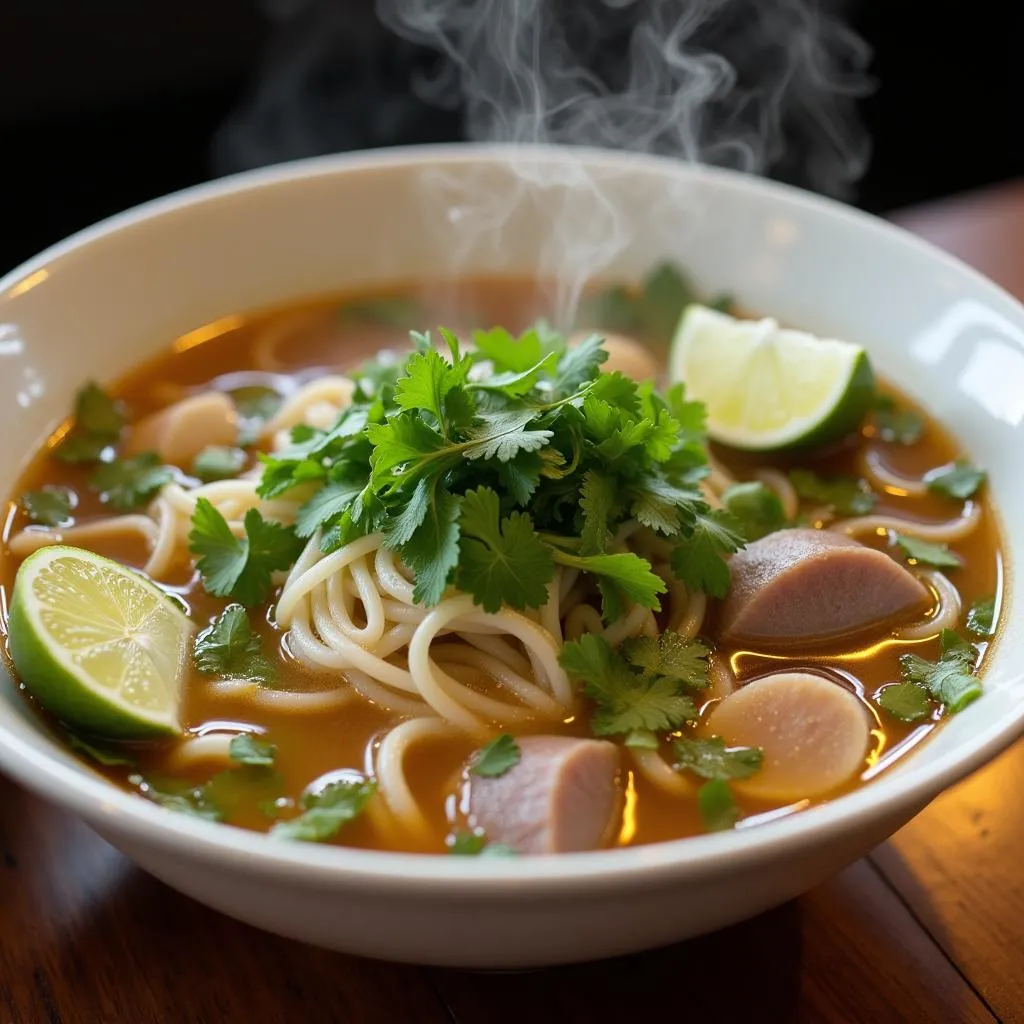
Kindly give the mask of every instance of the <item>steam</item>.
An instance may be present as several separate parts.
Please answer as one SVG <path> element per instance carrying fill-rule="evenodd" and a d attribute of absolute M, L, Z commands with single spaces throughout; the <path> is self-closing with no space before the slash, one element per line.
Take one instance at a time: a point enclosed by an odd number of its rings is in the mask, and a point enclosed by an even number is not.
<path fill-rule="evenodd" d="M 217 146 L 222 169 L 234 169 L 328 151 L 427 139 L 418 134 L 431 111 L 442 118 L 462 117 L 464 134 L 474 141 L 592 147 L 665 156 L 779 178 L 835 197 L 848 198 L 867 165 L 871 146 L 857 115 L 856 101 L 871 91 L 868 46 L 839 18 L 838 5 L 827 0 L 376 0 L 377 16 L 391 34 L 388 41 L 361 5 L 332 0 L 274 0 L 277 14 L 285 23 L 285 48 L 269 66 L 250 105 L 226 125 Z M 555 281 L 552 309 L 558 325 L 573 324 L 583 287 L 635 243 L 638 222 L 671 253 L 702 214 L 682 181 L 670 196 L 661 191 L 639 218 L 634 197 L 629 218 L 624 215 L 622 164 L 602 169 L 578 159 L 545 160 L 527 149 L 511 154 L 509 183 L 497 188 L 494 177 L 426 168 L 421 179 L 425 230 L 438 232 L 452 274 L 469 269 L 483 256 L 500 254 L 503 239 L 529 211 L 544 210 L 547 233 L 536 269 L 539 277 Z M 391 75 L 405 76 L 403 101 L 383 82 L 380 65 L 390 62 Z M 395 138 L 380 137 L 381 122 L 392 125 Z M 370 124 L 361 143 L 351 127 Z M 399 56 L 383 56 L 397 43 Z"/>

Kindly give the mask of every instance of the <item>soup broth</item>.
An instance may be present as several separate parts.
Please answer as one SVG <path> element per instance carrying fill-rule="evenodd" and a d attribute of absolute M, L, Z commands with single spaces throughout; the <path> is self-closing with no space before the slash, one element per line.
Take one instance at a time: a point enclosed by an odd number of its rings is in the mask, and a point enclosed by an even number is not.
<path fill-rule="evenodd" d="M 52 718 L 25 692 L 56 732 L 116 763 L 91 763 L 117 785 L 192 813 L 206 813 L 240 827 L 264 831 L 299 814 L 304 798 L 333 782 L 377 779 L 382 740 L 410 716 L 353 690 L 345 670 L 309 667 L 275 615 L 282 573 L 268 598 L 247 612 L 273 668 L 273 681 L 263 684 L 200 672 L 190 657 L 182 683 L 181 737 L 112 744 L 109 737 L 89 737 Z M 275 394 L 286 404 L 310 385 L 353 370 L 383 350 L 406 351 L 409 330 L 441 322 L 463 336 L 473 327 L 500 324 L 516 333 L 547 312 L 550 289 L 533 280 L 470 280 L 319 299 L 212 323 L 173 341 L 167 351 L 127 374 L 110 389 L 128 411 L 127 445 L 140 421 L 184 399 L 217 391 L 231 396 L 241 412 L 241 429 L 261 439 L 237 455 L 236 475 L 260 471 L 259 453 L 288 438 L 260 432 L 261 401 Z M 615 823 L 599 845 L 636 845 L 681 838 L 715 827 L 697 794 L 711 776 L 676 769 L 670 738 L 710 735 L 709 718 L 734 687 L 788 669 L 818 674 L 854 696 L 870 723 L 870 739 L 858 770 L 826 793 L 800 798 L 770 798 L 734 778 L 731 817 L 740 828 L 799 809 L 867 782 L 923 741 L 942 721 L 940 703 L 907 723 L 878 706 L 879 692 L 907 676 L 900 657 L 910 654 L 934 663 L 944 656 L 937 629 L 907 640 L 896 623 L 864 636 L 824 638 L 818 644 L 760 645 L 723 634 L 721 602 L 711 598 L 697 633 L 730 681 L 694 695 L 698 719 L 657 738 L 655 748 L 619 745 Z M 786 455 L 749 454 L 712 445 L 712 485 L 759 480 L 797 507 L 786 520 L 825 531 L 842 519 L 822 497 L 793 497 L 790 470 L 811 471 L 819 480 L 863 480 L 879 524 L 857 534 L 858 540 L 880 551 L 895 552 L 885 517 L 925 524 L 977 520 L 948 544 L 958 565 L 947 573 L 960 603 L 953 626 L 964 638 L 968 607 L 990 598 L 998 605 L 1002 567 L 996 522 L 984 491 L 961 501 L 930 489 L 904 487 L 961 457 L 947 430 L 887 381 L 877 386 L 903 416 L 921 423 L 920 437 L 908 444 L 892 439 L 892 429 L 871 416 L 857 434 L 827 449 Z M 63 540 L 141 570 L 146 567 L 202 630 L 233 601 L 209 594 L 186 542 L 179 537 L 160 572 L 153 572 L 150 532 L 124 529 L 90 535 L 79 528 L 108 519 L 112 510 L 88 483 L 96 466 L 70 464 L 52 456 L 70 429 L 66 424 L 45 443 L 27 467 L 8 506 L 2 572 L 6 607 L 27 548 L 15 539 L 47 528 L 32 524 L 18 497 L 48 487 L 67 488 L 77 496 L 73 528 L 63 527 Z M 408 745 L 401 770 L 421 820 L 414 829 L 378 796 L 327 840 L 350 846 L 440 854 L 482 830 L 467 793 L 468 767 L 482 744 L 480 735 L 456 729 Z M 581 695 L 562 720 L 532 716 L 493 732 L 591 737 L 591 702 Z M 245 732 L 276 747 L 272 766 L 232 762 L 225 754 L 225 738 Z M 473 692 L 494 695 L 494 680 L 452 662 L 449 670 Z M 329 428 L 339 404 L 329 397 L 304 407 L 316 426 Z M 640 337 L 655 365 L 665 366 L 666 338 Z M 173 484 L 186 493 L 199 484 L 186 466 L 175 468 Z M 530 652 L 514 639 L 505 639 L 506 657 L 528 664 Z M 984 658 L 988 638 L 974 635 L 976 667 Z M 366 613 L 356 603 L 352 628 L 363 628 Z M 615 329 L 619 324 L 595 322 L 584 327 Z M 131 515 L 158 517 L 144 505 Z M 384 660 L 401 667 L 400 650 Z M 663 769 L 674 781 L 657 780 Z"/>

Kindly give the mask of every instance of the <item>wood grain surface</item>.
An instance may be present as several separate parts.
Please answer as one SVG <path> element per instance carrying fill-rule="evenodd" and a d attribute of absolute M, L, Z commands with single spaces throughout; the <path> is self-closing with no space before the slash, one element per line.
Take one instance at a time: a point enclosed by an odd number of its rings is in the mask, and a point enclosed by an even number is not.
<path fill-rule="evenodd" d="M 801 1022 L 811 1024 L 1024 1021 L 1024 745 L 1020 745 L 945 795 L 869 857 L 799 900 L 712 936 L 623 960 L 536 972 L 480 973 L 402 967 L 329 953 L 253 930 L 206 909 L 148 877 L 77 821 L 0 780 L 0 1024 L 139 1024 L 244 1022 L 503 1024 L 507 1022 L 631 1022 L 652 1014 L 711 1024 Z M 1024 183 L 901 213 L 893 218 L 973 264 L 1024 297 Z"/>

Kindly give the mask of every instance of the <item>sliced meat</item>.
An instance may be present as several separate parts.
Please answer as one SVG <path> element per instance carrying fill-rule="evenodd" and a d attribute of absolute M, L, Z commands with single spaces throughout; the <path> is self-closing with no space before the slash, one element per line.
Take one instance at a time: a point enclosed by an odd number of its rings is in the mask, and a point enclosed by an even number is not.
<path fill-rule="evenodd" d="M 618 821 L 620 799 L 618 750 L 611 742 L 558 736 L 529 736 L 517 740 L 522 754 L 519 762 L 502 776 L 489 778 L 472 775 L 469 787 L 471 823 L 483 829 L 490 841 L 503 843 L 524 854 L 533 854 L 592 850 L 601 846 Z"/>
<path fill-rule="evenodd" d="M 214 391 L 187 398 L 145 418 L 134 426 L 128 447 L 130 452 L 156 451 L 164 463 L 188 470 L 199 452 L 208 446 L 234 446 L 238 436 L 238 417 L 234 404 L 227 395 Z"/>
<path fill-rule="evenodd" d="M 820 642 L 918 618 L 927 611 L 931 600 L 928 589 L 908 571 L 887 555 L 841 534 L 813 529 L 790 529 L 773 533 L 749 545 L 730 559 L 731 590 L 722 608 L 720 624 L 724 636 L 765 646 Z"/>
<path fill-rule="evenodd" d="M 835 791 L 864 767 L 870 737 L 871 719 L 857 697 L 836 682 L 809 672 L 791 671 L 771 674 L 754 680 L 734 692 L 713 709 L 704 727 L 707 734 L 720 736 L 728 746 L 762 747 L 764 759 L 761 769 L 749 778 L 732 784 L 754 797 L 786 802 L 818 798 Z"/>

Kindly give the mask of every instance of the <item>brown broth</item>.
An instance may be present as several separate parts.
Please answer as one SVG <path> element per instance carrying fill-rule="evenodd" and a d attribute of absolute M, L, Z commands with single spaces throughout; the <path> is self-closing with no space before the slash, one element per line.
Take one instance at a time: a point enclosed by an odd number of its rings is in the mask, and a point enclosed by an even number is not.
<path fill-rule="evenodd" d="M 338 311 L 354 298 L 333 296 L 247 316 L 233 316 L 198 329 L 174 341 L 166 352 L 129 372 L 111 390 L 128 406 L 131 421 L 194 392 L 267 384 L 287 394 L 324 371 L 352 368 L 385 347 L 404 348 L 408 328 L 432 324 L 501 325 L 519 331 L 545 311 L 547 291 L 534 280 L 466 280 L 453 284 L 397 289 L 354 297 L 361 301 L 396 297 L 415 298 L 422 311 L 416 322 L 395 326 L 349 323 Z M 246 696 L 214 696 L 209 677 L 192 672 L 185 685 L 181 720 L 191 732 L 217 731 L 218 723 L 235 723 L 263 732 L 279 749 L 274 771 L 263 777 L 240 770 L 217 790 L 231 824 L 266 831 L 274 821 L 259 804 L 279 798 L 291 807 L 314 782 L 367 772 L 374 743 L 401 718 L 359 699 L 336 710 L 307 715 L 255 706 Z M 908 727 L 877 713 L 868 699 L 882 685 L 898 678 L 898 655 L 909 650 L 931 659 L 938 656 L 938 640 L 911 643 L 883 640 L 869 646 L 785 656 L 719 646 L 741 681 L 786 667 L 818 667 L 860 696 L 876 722 L 874 747 L 854 788 L 935 729 L 936 720 Z M 406 767 L 433 830 L 429 841 L 418 845 L 389 841 L 386 847 L 441 852 L 452 829 L 464 826 L 455 789 L 473 745 L 468 739 L 412 749 Z M 703 831 L 694 800 L 668 796 L 632 771 L 627 778 L 629 794 L 618 843 L 642 844 L 683 837 Z M 954 578 L 966 609 L 974 599 L 1000 593 L 1001 561 L 995 516 L 983 497 L 984 513 L 977 531 L 950 547 L 965 560 Z M 79 494 L 78 522 L 106 514 L 85 483 L 91 469 L 68 465 L 49 457 L 48 450 L 63 436 L 63 427 L 44 445 L 19 479 L 14 496 L 49 483 L 68 486 Z M 957 446 L 943 427 L 918 409 L 928 422 L 923 438 L 913 446 L 883 445 L 891 469 L 914 478 L 957 457 Z M 862 436 L 842 449 L 798 460 L 766 460 L 723 451 L 714 454 L 742 479 L 753 467 L 802 465 L 824 475 L 857 475 L 858 450 L 872 441 L 869 427 Z M 876 511 L 925 520 L 954 518 L 960 504 L 938 496 L 915 497 L 880 492 Z M 186 601 L 196 622 L 207 623 L 227 603 L 206 594 L 184 555 L 169 588 Z M 173 771 L 176 741 L 134 746 L 131 753 L 143 775 L 188 777 L 197 784 L 209 779 L 210 771 Z M 7 507 L 0 581 L 5 609 L 18 565 L 5 540 L 27 523 L 14 500 Z M 307 671 L 280 653 L 280 684 L 290 689 L 328 689 L 336 681 Z M 343 829 L 336 842 L 362 847 L 384 847 L 366 815 Z M 138 546 L 119 541 L 95 550 L 138 567 L 146 560 Z M 737 796 L 747 824 L 780 808 Z M 281 640 L 261 609 L 250 615 L 276 651 Z M 107 777 L 129 789 L 127 768 L 99 768 Z M 585 713 L 564 726 L 567 733 L 588 734 Z M 889 385 L 882 385 L 903 407 L 915 406 Z M 714 611 L 701 632 L 714 640 Z M 27 698 L 59 734 L 63 729 Z"/>

